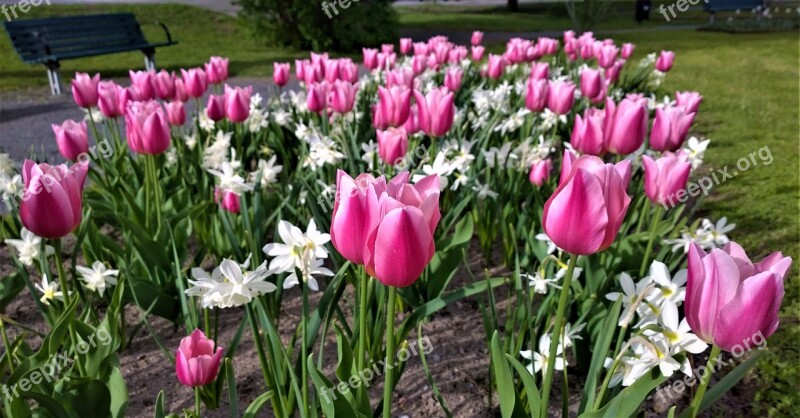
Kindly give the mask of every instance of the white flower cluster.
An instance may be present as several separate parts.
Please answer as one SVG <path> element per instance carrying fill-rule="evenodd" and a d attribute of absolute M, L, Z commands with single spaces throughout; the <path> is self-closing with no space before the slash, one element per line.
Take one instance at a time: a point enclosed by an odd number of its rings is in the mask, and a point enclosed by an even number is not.
<path fill-rule="evenodd" d="M 678 370 L 688 375 L 692 374 L 690 362 L 685 353 L 702 353 L 708 345 L 692 333 L 686 318 L 679 319 L 678 306 L 684 302 L 687 271 L 682 269 L 672 278 L 666 265 L 655 260 L 650 267 L 650 275 L 645 277 L 635 284 L 630 276 L 624 273 L 620 275 L 621 292 L 613 292 L 606 295 L 607 299 L 614 301 L 622 299 L 623 310 L 620 316 L 619 325 L 627 329 L 634 319 L 639 319 L 631 328 L 634 336 L 627 342 L 615 359 L 605 358 L 605 368 L 615 367 L 610 382 L 610 386 L 629 386 L 653 368 L 658 367 L 662 375 L 668 377 Z"/>
<path fill-rule="evenodd" d="M 727 233 L 735 229 L 736 224 L 727 224 L 727 217 L 722 217 L 715 223 L 708 219 L 703 219 L 699 227 L 694 231 L 684 230 L 680 238 L 663 240 L 663 244 L 672 245 L 673 253 L 682 250 L 684 254 L 688 253 L 691 243 L 695 243 L 705 250 L 724 247 L 730 241 L 727 235 Z"/>
<path fill-rule="evenodd" d="M 520 351 L 520 356 L 532 362 L 526 368 L 532 375 L 541 372 L 543 380 L 548 377 L 545 376 L 549 358 L 550 346 L 552 339 L 552 334 L 544 334 L 539 338 L 537 351 L 527 350 Z M 554 369 L 561 372 L 568 364 L 565 354 L 565 350 L 571 348 L 574 340 L 582 340 L 580 333 L 587 324 L 583 323 L 574 327 L 570 324 L 566 324 L 564 331 L 564 338 L 560 340 L 557 349 Z"/>
<path fill-rule="evenodd" d="M 288 289 L 300 283 L 295 271 L 300 270 L 303 279 L 311 290 L 318 291 L 319 287 L 314 275 L 333 276 L 333 272 L 322 266 L 324 260 L 329 255 L 324 246 L 330 241 L 330 236 L 317 230 L 313 218 L 304 233 L 297 227 L 284 220 L 279 221 L 278 232 L 283 243 L 271 243 L 264 246 L 263 251 L 266 255 L 274 257 L 268 264 L 266 260 L 254 270 L 249 271 L 251 256 L 242 265 L 230 259 L 226 259 L 210 273 L 200 268 L 193 268 L 191 272 L 194 280 L 189 280 L 191 287 L 184 292 L 188 295 L 199 297 L 204 308 L 216 307 L 223 308 L 245 305 L 261 294 L 273 292 L 278 288 L 266 279 L 271 276 L 283 273 L 290 273 L 283 283 L 283 288 Z"/>

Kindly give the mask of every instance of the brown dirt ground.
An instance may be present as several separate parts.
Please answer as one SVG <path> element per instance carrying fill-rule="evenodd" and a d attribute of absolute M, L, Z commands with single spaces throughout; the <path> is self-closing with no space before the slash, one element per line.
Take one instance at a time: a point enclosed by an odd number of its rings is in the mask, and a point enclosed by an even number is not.
<path fill-rule="evenodd" d="M 488 386 L 489 357 L 477 298 L 471 298 L 459 301 L 434 315 L 422 326 L 434 349 L 426 357 L 437 385 L 455 417 L 499 417 L 496 397 L 490 398 Z M 129 391 L 128 417 L 153 417 L 156 395 L 163 388 L 168 409 L 179 414 L 183 408 L 192 408 L 194 404 L 193 391 L 177 383 L 173 365 L 167 360 L 145 328 L 141 328 L 127 349 L 118 354 Z M 395 416 L 420 417 L 440 417 L 444 416 L 429 386 L 418 356 L 411 356 L 394 396 L 393 410 Z M 234 359 L 240 413 L 257 396 L 265 390 L 252 338 L 248 327 Z M 712 408 L 705 416 L 752 416 L 750 405 L 755 392 L 755 380 L 747 377 Z M 12 318 L 42 332 L 47 331 L 26 289 L 7 308 L 5 313 Z M 281 335 L 287 339 L 299 323 L 300 302 L 298 288 L 286 292 L 282 312 Z M 150 317 L 150 324 L 167 348 L 177 347 L 185 331 L 160 318 Z M 228 309 L 221 312 L 219 343 L 224 346 L 234 335 L 238 324 L 245 319 L 244 309 Z M 686 391 L 681 398 L 663 401 L 654 396 L 649 397 L 644 409 L 646 416 L 666 416 L 669 407 L 677 403 L 679 411 L 687 405 L 693 393 Z M 0 278 L 12 270 L 10 249 L 0 243 Z M 577 376 L 570 376 L 570 386 L 573 394 L 571 415 L 575 416 L 582 386 Z M 327 339 L 326 355 L 329 365 L 325 373 L 331 377 L 336 347 L 331 332 Z M 203 413 L 208 417 L 227 417 L 229 413 L 227 394 L 223 394 L 220 409 Z M 496 293 L 500 312 L 514 302 L 506 298 L 507 291 L 501 288 Z M 139 317 L 136 307 L 129 306 L 125 309 L 129 331 Z M 380 383 L 372 386 L 371 398 L 374 407 L 381 394 Z M 560 383 L 555 381 L 551 405 L 560 403 Z M 449 288 L 454 289 L 464 284 L 466 275 L 461 271 Z M 551 408 L 550 416 L 561 416 L 557 406 Z M 38 348 L 39 339 L 31 337 L 30 344 Z M 482 267 L 476 261 L 472 271 L 480 271 Z M 493 275 L 503 274 L 502 270 L 494 268 Z M 271 417 L 271 413 L 263 412 L 259 416 Z M 481 260 L 476 251 L 472 260 Z M 712 378 L 711 386 L 722 373 Z M 311 299 L 312 309 L 316 301 L 316 297 Z"/>

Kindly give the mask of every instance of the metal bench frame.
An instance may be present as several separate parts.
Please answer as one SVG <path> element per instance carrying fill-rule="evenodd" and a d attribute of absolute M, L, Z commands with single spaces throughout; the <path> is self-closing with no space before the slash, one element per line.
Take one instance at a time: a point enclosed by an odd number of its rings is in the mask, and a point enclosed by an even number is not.
<path fill-rule="evenodd" d="M 83 15 L 42 19 L 27 19 L 4 22 L 5 29 L 19 57 L 28 64 L 42 64 L 46 67 L 49 84 L 52 95 L 62 95 L 61 78 L 59 73 L 60 61 L 70 59 L 140 50 L 144 55 L 145 70 L 153 72 L 156 68 L 154 56 L 156 48 L 174 45 L 179 42 L 173 40 L 170 31 L 164 23 L 154 22 L 164 30 L 166 37 L 166 41 L 157 43 L 151 43 L 145 39 L 139 23 L 132 13 L 113 13 L 115 14 Z M 83 41 L 79 37 L 66 47 L 61 46 L 60 51 L 53 51 L 48 37 L 48 30 L 55 30 L 61 24 L 80 22 L 81 17 L 85 19 L 88 24 L 94 22 L 104 17 L 124 21 L 132 24 L 126 29 L 134 31 L 126 33 L 121 30 L 117 31 L 117 35 L 123 34 L 123 42 L 106 48 L 102 50 L 98 41 L 90 42 L 95 39 L 88 36 Z M 69 51 L 69 47 L 84 47 L 85 50 Z M 102 31 L 97 31 L 94 36 L 103 35 Z M 98 49 L 88 49 L 93 45 L 97 45 Z M 114 29 L 109 29 L 108 34 L 114 34 Z M 30 52 L 34 50 L 39 52 Z"/>

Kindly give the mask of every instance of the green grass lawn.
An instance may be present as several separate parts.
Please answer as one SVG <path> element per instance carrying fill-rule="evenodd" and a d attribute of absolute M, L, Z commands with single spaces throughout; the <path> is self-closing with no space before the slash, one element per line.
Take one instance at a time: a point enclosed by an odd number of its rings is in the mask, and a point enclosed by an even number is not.
<path fill-rule="evenodd" d="M 800 152 L 798 148 L 798 124 L 800 120 L 798 51 L 800 43 L 796 32 L 770 34 L 736 35 L 681 30 L 613 34 L 618 42 L 636 42 L 637 58 L 648 52 L 670 49 L 677 53 L 676 62 L 664 85 L 665 91 L 696 90 L 705 96 L 694 130 L 712 139 L 705 161 L 711 168 L 734 167 L 738 160 L 767 145 L 774 159 L 769 166 L 759 165 L 718 186 L 702 205 L 702 215 L 717 219 L 724 216 L 738 225 L 731 237 L 741 243 L 755 260 L 779 249 L 800 263 Z M 230 57 L 230 74 L 240 76 L 268 76 L 274 60 L 287 61 L 303 55 L 307 52 L 270 49 L 256 41 L 231 17 L 188 6 L 166 5 L 104 6 L 52 6 L 33 9 L 27 17 L 40 17 L 63 14 L 133 11 L 142 24 L 161 20 L 168 25 L 179 45 L 159 50 L 156 55 L 157 65 L 172 69 L 199 65 L 215 54 Z M 799 266 L 795 266 L 787 283 L 780 331 L 769 340 L 770 353 L 759 367 L 760 389 L 756 398 L 758 412 L 782 416 L 792 415 L 800 401 L 799 388 L 800 360 L 797 347 L 800 340 L 800 301 Z M 566 29 L 570 25 L 562 6 L 513 16 L 496 10 L 453 8 L 417 8 L 400 10 L 402 26 L 460 30 L 475 29 L 513 31 Z M 6 36 L 0 38 L 0 54 L 6 58 L 0 61 L 0 92 L 35 87 L 40 89 L 47 84 L 43 66 L 27 66 L 16 57 Z M 125 76 L 128 68 L 143 68 L 142 54 L 135 52 L 63 62 L 62 68 L 65 79 L 75 71 L 100 72 L 104 77 Z M 599 29 L 620 29 L 638 27 L 623 11 L 614 11 Z M 146 35 L 154 42 L 163 36 L 158 26 L 148 25 Z M 656 13 L 644 28 L 664 25 Z M 690 14 L 688 20 L 706 19 L 701 13 Z"/>
<path fill-rule="evenodd" d="M 32 18 L 64 15 L 121 12 L 133 12 L 142 26 L 148 40 L 155 42 L 165 39 L 164 31 L 153 22 L 160 21 L 167 25 L 178 45 L 157 49 L 155 58 L 158 66 L 172 70 L 200 65 L 212 55 L 222 55 L 230 58 L 230 74 L 238 76 L 266 76 L 272 73 L 272 61 L 289 61 L 308 54 L 306 52 L 283 50 L 267 47 L 252 38 L 246 30 L 238 24 L 236 18 L 195 7 L 171 5 L 129 5 L 51 6 L 34 8 L 24 17 Z M 0 91 L 16 90 L 23 88 L 48 86 L 44 65 L 28 65 L 22 62 L 13 50 L 4 29 L 0 41 Z M 133 52 L 63 61 L 61 70 L 65 85 L 75 71 L 90 72 L 100 72 L 103 77 L 127 76 L 128 68 L 144 69 L 143 53 Z"/>

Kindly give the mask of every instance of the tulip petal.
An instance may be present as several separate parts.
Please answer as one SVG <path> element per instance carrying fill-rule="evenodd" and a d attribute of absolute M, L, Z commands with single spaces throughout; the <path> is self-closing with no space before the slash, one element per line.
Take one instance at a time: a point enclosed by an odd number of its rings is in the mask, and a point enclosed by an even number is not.
<path fill-rule="evenodd" d="M 775 298 L 776 292 L 776 284 L 774 272 L 764 272 L 743 281 L 737 290 L 735 297 L 719 311 L 714 333 L 714 343 L 727 351 L 732 351 L 736 345 L 744 346 L 747 339 L 751 341 L 761 331 L 764 338 L 769 336 L 764 328 L 771 325 L 772 320 L 770 316 L 775 305 L 780 305 L 781 300 Z"/>
<path fill-rule="evenodd" d="M 601 246 L 605 237 L 605 231 L 609 221 L 603 194 L 603 187 L 595 176 L 583 168 L 573 168 L 572 179 L 568 178 L 545 204 L 543 215 L 543 224 L 545 232 L 557 246 L 572 254 L 587 255 L 595 253 Z"/>
<path fill-rule="evenodd" d="M 435 248 L 433 239 L 427 222 L 421 210 L 411 207 L 401 207 L 388 212 L 379 225 L 375 242 L 375 259 L 374 268 L 377 279 L 387 286 L 404 287 L 411 285 L 417 280 L 433 256 Z"/>

